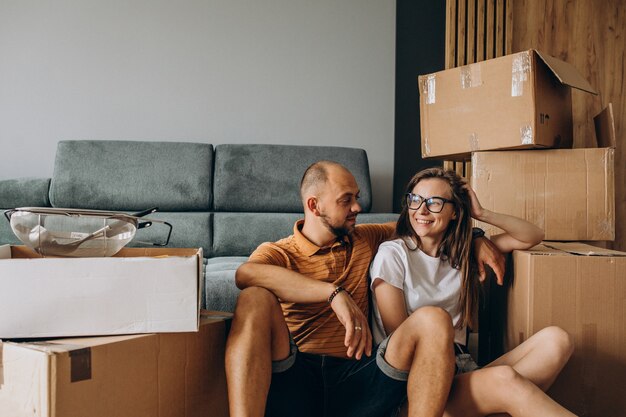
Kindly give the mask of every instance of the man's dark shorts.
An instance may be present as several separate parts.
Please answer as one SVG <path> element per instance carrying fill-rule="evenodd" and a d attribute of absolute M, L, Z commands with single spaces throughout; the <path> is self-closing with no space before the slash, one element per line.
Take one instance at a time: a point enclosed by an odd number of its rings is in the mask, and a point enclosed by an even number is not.
<path fill-rule="evenodd" d="M 272 363 L 272 378 L 265 416 L 270 417 L 358 417 L 374 417 L 387 416 L 401 404 L 406 397 L 406 384 L 408 372 L 395 369 L 385 361 L 384 356 L 388 338 L 372 351 L 377 353 L 371 357 L 364 356 L 359 360 L 345 359 L 322 355 L 316 355 L 299 352 L 292 340 L 290 356 L 286 359 Z"/>

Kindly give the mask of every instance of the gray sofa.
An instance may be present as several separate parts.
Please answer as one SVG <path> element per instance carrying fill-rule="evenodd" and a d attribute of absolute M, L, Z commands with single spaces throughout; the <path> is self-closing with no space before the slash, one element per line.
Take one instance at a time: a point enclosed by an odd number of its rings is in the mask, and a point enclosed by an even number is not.
<path fill-rule="evenodd" d="M 53 207 L 110 210 L 133 212 L 156 206 L 160 211 L 148 217 L 169 221 L 174 226 L 169 247 L 203 247 L 205 271 L 202 287 L 202 308 L 233 312 L 238 292 L 233 280 L 235 270 L 261 242 L 276 240 L 291 234 L 294 222 L 303 216 L 299 194 L 299 182 L 304 169 L 313 162 L 324 159 L 340 162 L 353 172 L 360 187 L 363 212 L 359 217 L 360 222 L 383 222 L 396 220 L 398 215 L 390 213 L 370 213 L 372 197 L 367 156 L 365 150 L 340 147 L 275 145 L 242 145 L 226 144 L 214 146 L 202 143 L 119 141 L 61 141 L 58 145 L 52 178 L 32 178 L 0 180 L 0 208 L 33 207 Z M 20 244 L 6 219 L 0 219 L 0 244 Z M 154 227 L 138 230 L 135 240 L 157 239 L 163 232 Z"/>

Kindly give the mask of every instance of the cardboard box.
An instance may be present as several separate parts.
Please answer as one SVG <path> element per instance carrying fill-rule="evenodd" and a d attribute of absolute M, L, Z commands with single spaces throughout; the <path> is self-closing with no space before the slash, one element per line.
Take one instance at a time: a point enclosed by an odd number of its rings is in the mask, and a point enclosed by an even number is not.
<path fill-rule="evenodd" d="M 576 414 L 582 416 L 623 416 L 626 409 L 626 397 L 624 393 L 624 382 L 626 378 L 626 282 L 626 253 L 607 250 L 579 243 L 557 243 L 549 242 L 527 251 L 517 251 L 513 252 L 514 278 L 508 297 L 507 349 L 513 348 L 544 327 L 556 325 L 564 329 L 573 337 L 575 345 L 574 354 L 548 393 L 556 400 Z"/>
<path fill-rule="evenodd" d="M 434 157 L 450 159 L 469 159 L 470 152 L 482 150 L 572 147 L 572 108 L 570 87 L 597 94 L 587 81 L 569 64 L 534 50 L 523 52 L 426 75 L 419 76 L 422 158 Z"/>
<path fill-rule="evenodd" d="M 213 313 L 203 318 L 198 332 L 49 340 L 44 342 L 28 343 L 0 342 L 0 415 L 8 417 L 180 417 L 229 416 L 224 364 L 225 343 L 230 314 L 226 313 Z"/>
<path fill-rule="evenodd" d="M 199 289 L 203 258 L 201 249 L 137 248 L 124 248 L 114 257 L 90 258 L 44 258 L 26 247 L 0 245 L 0 338 L 37 338 L 194 331 L 198 329 L 200 297 Z"/>
<path fill-rule="evenodd" d="M 524 219 L 545 230 L 545 240 L 564 240 L 568 241 L 589 240 L 615 240 L 614 148 L 600 148 L 595 149 L 572 149 L 554 150 L 477 152 L 472 155 L 472 169 L 471 184 L 484 208 Z M 502 233 L 501 229 L 482 222 L 475 222 L 477 227 L 483 228 L 489 235 Z"/>

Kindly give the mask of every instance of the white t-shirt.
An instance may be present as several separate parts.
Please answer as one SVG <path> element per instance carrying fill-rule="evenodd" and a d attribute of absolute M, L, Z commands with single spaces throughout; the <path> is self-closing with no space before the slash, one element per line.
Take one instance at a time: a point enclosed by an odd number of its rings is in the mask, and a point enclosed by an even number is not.
<path fill-rule="evenodd" d="M 382 243 L 370 267 L 371 285 L 372 289 L 376 280 L 380 279 L 404 291 L 405 301 L 409 315 L 422 306 L 437 306 L 446 310 L 452 318 L 454 327 L 458 324 L 461 316 L 459 308 L 459 300 L 462 279 L 460 270 L 451 267 L 448 261 L 432 257 L 417 249 L 415 243 L 409 238 L 404 239 L 400 238 Z M 372 328 L 375 343 L 379 343 L 387 336 L 382 323 L 375 296 L 372 291 L 374 318 Z M 456 329 L 455 342 L 464 345 L 466 344 L 466 328 Z"/>

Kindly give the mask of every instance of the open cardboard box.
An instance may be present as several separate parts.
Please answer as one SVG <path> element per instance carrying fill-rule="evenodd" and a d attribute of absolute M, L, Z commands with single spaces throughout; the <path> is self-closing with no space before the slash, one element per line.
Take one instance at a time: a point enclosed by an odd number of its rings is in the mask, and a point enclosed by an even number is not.
<path fill-rule="evenodd" d="M 228 417 L 228 404 L 224 365 L 225 344 L 231 314 L 227 313 L 203 313 L 198 332 L 60 339 L 24 343 L 8 342 L 0 343 L 0 416 L 7 417 L 156 417 L 199 417 L 203 416 Z"/>
<path fill-rule="evenodd" d="M 548 393 L 557 401 L 576 414 L 582 416 L 623 416 L 626 409 L 626 398 L 623 387 L 626 376 L 626 274 L 626 253 L 591 246 L 577 242 L 545 242 L 529 251 L 513 251 L 514 275 L 508 296 L 506 339 L 506 350 L 512 349 L 543 328 L 552 325 L 560 326 L 572 336 L 575 347 L 573 355 Z"/>
<path fill-rule="evenodd" d="M 535 50 L 529 50 L 510 55 L 425 75 L 419 76 L 421 140 L 423 158 L 435 157 L 443 159 L 469 159 L 470 152 L 500 149 L 567 148 L 573 146 L 571 87 L 597 94 L 591 86 L 572 65 Z"/>
<path fill-rule="evenodd" d="M 487 209 L 525 219 L 543 229 L 545 233 L 545 240 L 588 241 L 615 240 L 615 193 L 614 174 L 615 132 L 611 104 L 595 117 L 597 143 L 606 146 L 601 148 L 478 152 L 472 153 L 472 168 L 471 183 L 482 205 Z M 482 228 L 490 235 L 502 233 L 501 229 L 482 222 L 476 222 L 477 226 Z"/>
<path fill-rule="evenodd" d="M 35 252 L 23 246 L 0 245 L 0 339 L 133 334 L 144 333 L 197 331 L 199 322 L 200 286 L 203 260 L 202 249 L 148 248 L 125 248 L 113 257 L 87 258 L 43 258 Z"/>

